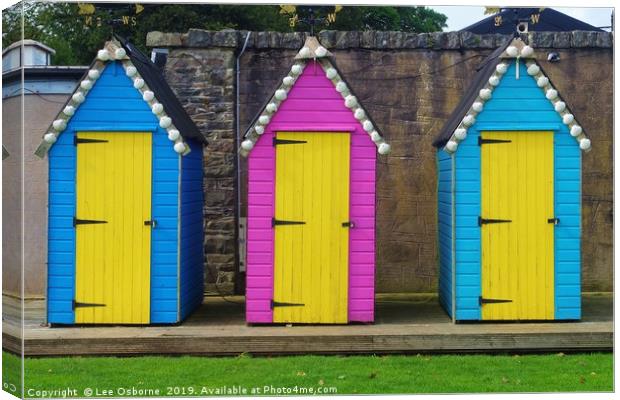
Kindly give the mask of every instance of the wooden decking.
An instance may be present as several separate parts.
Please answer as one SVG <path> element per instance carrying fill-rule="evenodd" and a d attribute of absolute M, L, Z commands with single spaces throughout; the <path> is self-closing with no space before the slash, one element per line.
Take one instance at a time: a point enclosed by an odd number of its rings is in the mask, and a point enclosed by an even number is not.
<path fill-rule="evenodd" d="M 181 354 L 222 355 L 253 354 L 331 354 L 457 352 L 494 352 L 593 351 L 611 350 L 613 345 L 612 295 L 583 296 L 584 319 L 579 322 L 493 323 L 453 324 L 431 296 L 392 295 L 377 297 L 376 324 L 368 325 L 326 326 L 246 326 L 243 317 L 243 297 L 230 298 L 228 302 L 218 298 L 207 298 L 203 306 L 186 321 L 178 326 L 120 327 L 48 327 L 43 324 L 43 302 L 32 302 L 26 305 L 24 331 L 24 354 L 28 356 Z M 14 353 L 20 352 L 21 336 L 17 307 L 4 297 L 3 348 Z"/>

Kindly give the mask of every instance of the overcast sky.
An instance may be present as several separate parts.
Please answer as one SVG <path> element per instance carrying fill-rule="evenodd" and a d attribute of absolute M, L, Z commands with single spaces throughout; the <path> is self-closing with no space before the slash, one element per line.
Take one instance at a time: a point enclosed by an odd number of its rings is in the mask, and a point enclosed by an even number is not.
<path fill-rule="evenodd" d="M 454 31 L 459 30 L 476 22 L 484 18 L 484 7 L 476 6 L 431 6 L 429 7 L 441 13 L 445 14 L 448 18 L 447 22 L 448 26 L 444 31 Z M 612 8 L 574 8 L 552 7 L 556 10 L 564 13 L 597 27 L 607 26 L 611 25 L 611 20 Z"/>

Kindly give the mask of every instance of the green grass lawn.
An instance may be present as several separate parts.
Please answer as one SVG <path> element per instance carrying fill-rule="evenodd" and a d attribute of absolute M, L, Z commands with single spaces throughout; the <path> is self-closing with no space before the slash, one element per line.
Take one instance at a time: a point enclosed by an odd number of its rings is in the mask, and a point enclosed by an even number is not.
<path fill-rule="evenodd" d="M 215 395 L 218 388 L 238 386 L 246 388 L 246 394 L 262 394 L 265 386 L 276 388 L 336 388 L 338 394 L 419 393 L 498 392 L 609 391 L 613 389 L 613 356 L 609 353 L 579 354 L 564 355 L 560 353 L 540 355 L 466 355 L 318 356 L 256 357 L 245 356 L 222 358 L 196 357 L 134 357 L 128 358 L 102 357 L 42 358 L 25 359 L 26 397 L 34 397 L 32 390 L 49 390 L 65 388 L 77 389 L 77 395 L 83 397 L 85 388 L 100 389 L 92 395 L 104 395 L 103 390 L 112 390 L 115 396 L 132 392 L 118 392 L 118 388 L 159 389 L 159 395 Z M 4 352 L 3 382 L 18 379 L 19 357 Z M 261 392 L 251 392 L 256 386 Z M 290 394 L 302 394 L 291 390 Z M 272 392 L 266 394 L 287 394 Z M 180 388 L 173 391 L 169 387 Z"/>

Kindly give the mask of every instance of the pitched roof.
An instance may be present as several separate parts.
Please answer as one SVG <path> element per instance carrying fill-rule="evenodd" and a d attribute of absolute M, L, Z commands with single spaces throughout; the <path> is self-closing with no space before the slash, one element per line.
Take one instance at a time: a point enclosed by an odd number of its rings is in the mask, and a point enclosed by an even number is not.
<path fill-rule="evenodd" d="M 206 144 L 206 138 L 202 135 L 181 104 L 178 98 L 166 81 L 161 69 L 156 65 L 134 45 L 125 39 L 118 37 L 129 58 L 148 87 L 154 92 L 157 99 L 164 107 L 168 116 L 172 119 L 173 123 L 181 133 L 183 137 L 195 139 Z"/>
<path fill-rule="evenodd" d="M 563 123 L 567 125 L 571 135 L 576 139 L 583 150 L 589 151 L 591 143 L 568 106 L 563 100 L 542 68 L 535 60 L 534 49 L 528 45 L 520 38 L 515 38 L 509 40 L 488 56 L 479 67 L 470 85 L 438 135 L 434 139 L 433 146 L 444 149 L 451 153 L 456 151 L 459 141 L 464 139 L 468 127 L 474 124 L 476 115 L 482 111 L 484 103 L 490 99 L 494 88 L 498 86 L 511 61 L 518 57 L 525 60 L 528 74 L 534 78 L 546 97 L 554 106 L 555 111 L 559 114 L 562 119 Z"/>
<path fill-rule="evenodd" d="M 343 98 L 344 103 L 371 138 L 377 147 L 380 154 L 388 154 L 391 148 L 368 113 L 363 107 L 342 75 L 332 57 L 331 53 L 319 43 L 316 37 L 308 36 L 304 45 L 295 57 L 295 62 L 285 77 L 279 82 L 272 95 L 264 104 L 251 122 L 244 136 L 245 140 L 241 144 L 239 151 L 242 156 L 247 156 L 264 132 L 271 119 L 287 96 L 289 91 L 293 88 L 297 80 L 302 74 L 309 61 L 315 60 L 323 69 L 327 77 L 334 85 Z"/>
<path fill-rule="evenodd" d="M 162 72 L 153 62 L 130 43 L 122 39 L 122 43 L 117 40 L 108 41 L 99 52 L 73 93 L 69 98 L 44 135 L 42 141 L 35 152 L 39 157 L 43 157 L 66 128 L 70 120 L 87 97 L 89 92 L 95 84 L 109 61 L 117 61 L 121 62 L 126 73 L 133 83 L 134 88 L 139 91 L 142 97 L 159 121 L 159 125 L 162 129 L 166 129 L 176 152 L 185 155 L 190 151 L 190 147 L 185 143 L 183 139 L 192 138 L 205 143 L 206 139 L 200 133 L 165 80 Z"/>
<path fill-rule="evenodd" d="M 500 12 L 486 18 L 460 30 L 480 34 L 488 34 L 492 33 L 513 34 L 518 23 L 523 20 L 528 22 L 528 31 L 549 31 L 553 32 L 568 31 L 602 31 L 602 29 L 598 28 L 560 12 L 550 8 L 503 8 Z M 495 21 L 501 21 L 499 24 Z"/>

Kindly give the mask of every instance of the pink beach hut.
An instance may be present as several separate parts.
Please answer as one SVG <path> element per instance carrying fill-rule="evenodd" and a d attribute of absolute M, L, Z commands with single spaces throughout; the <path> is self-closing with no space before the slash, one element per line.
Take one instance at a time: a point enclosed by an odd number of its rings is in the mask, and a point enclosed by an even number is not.
<path fill-rule="evenodd" d="M 246 319 L 248 323 L 323 323 L 374 322 L 375 246 L 375 175 L 376 153 L 387 154 L 391 149 L 332 61 L 330 53 L 313 37 L 308 37 L 289 72 L 272 96 L 250 125 L 239 150 L 242 156 L 248 156 L 248 193 Z"/>

